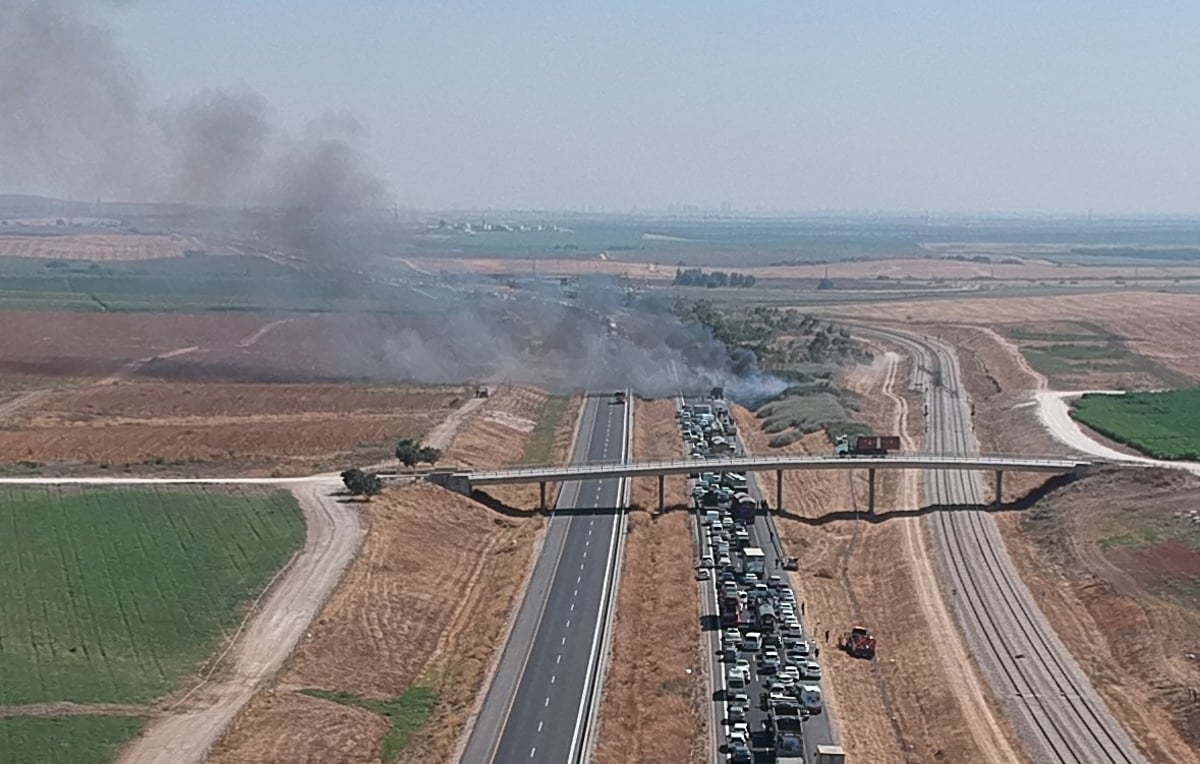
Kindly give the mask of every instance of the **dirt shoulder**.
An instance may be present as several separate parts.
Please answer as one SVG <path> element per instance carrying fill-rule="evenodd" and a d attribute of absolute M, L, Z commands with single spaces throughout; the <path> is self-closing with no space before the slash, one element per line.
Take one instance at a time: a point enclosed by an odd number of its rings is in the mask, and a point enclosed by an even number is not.
<path fill-rule="evenodd" d="M 1175 588 L 1179 579 L 1195 581 L 1169 565 L 1188 563 L 1175 546 L 1162 555 L 1166 570 L 1147 565 L 1146 555 L 1155 553 L 1156 523 L 1174 521 L 1170 513 L 1191 508 L 1186 497 L 1195 495 L 1194 479 L 1182 474 L 1129 468 L 1089 476 L 1036 502 L 1027 512 L 998 513 L 995 517 L 1012 559 L 1044 614 L 1119 722 L 1152 761 L 1187 761 L 1200 757 L 1200 706 L 1191 700 L 1190 688 L 1200 688 L 1196 661 L 1182 656 L 1187 653 L 1200 654 L 1197 602 L 1190 607 L 1163 598 L 1163 588 Z M 1011 356 L 977 329 L 961 328 L 947 334 L 957 345 L 967 386 L 976 404 L 975 426 L 984 451 L 1058 453 L 1066 450 L 1039 423 L 1029 390 L 1037 386 L 1037 377 L 1013 372 Z M 1013 473 L 1005 479 L 1005 502 L 1013 502 L 1045 483 L 1043 478 Z"/>
<path fill-rule="evenodd" d="M 368 503 L 356 504 L 368 529 L 366 541 L 337 591 L 288 662 L 276 686 L 259 694 L 237 718 L 212 754 L 212 762 L 286 762 L 311 759 L 312 751 L 321 751 L 321 762 L 377 761 L 387 723 L 378 715 L 298 693 L 301 688 L 319 688 L 377 700 L 391 699 L 416 686 L 431 688 L 436 696 L 428 718 L 410 738 L 396 761 L 448 761 L 506 629 L 510 613 L 523 585 L 544 520 L 532 512 L 499 513 L 465 497 L 423 484 L 392 489 Z M 463 421 L 445 453 L 446 464 L 501 465 L 517 461 L 546 399 L 544 393 L 522 388 L 506 388 L 479 406 Z M 564 441 L 569 443 L 575 418 L 563 417 Z"/>
<path fill-rule="evenodd" d="M 699 591 L 694 576 L 694 553 L 687 503 L 687 485 L 684 477 L 670 477 L 665 480 L 666 513 L 658 513 L 657 479 L 635 479 L 615 621 L 612 652 L 605 681 L 594 761 L 598 764 L 625 762 L 676 762 L 705 760 L 707 752 L 707 709 L 704 664 L 699 637 L 700 617 Z M 635 402 L 633 456 L 639 459 L 661 459 L 682 456 L 682 444 L 672 399 Z M 670 635 L 668 638 L 645 639 L 648 634 Z"/>
<path fill-rule="evenodd" d="M 939 649 L 931 649 L 931 635 L 956 633 L 953 620 L 943 604 L 933 557 L 927 548 L 924 521 L 918 517 L 887 516 L 891 511 L 918 507 L 920 496 L 916 473 L 880 472 L 877 487 L 878 518 L 871 522 L 865 514 L 867 501 L 866 474 L 845 472 L 794 471 L 784 474 L 784 503 L 775 520 L 785 549 L 800 560 L 800 570 L 792 576 L 798 597 L 805 602 L 812 633 L 821 646 L 829 704 L 837 717 L 848 760 L 878 762 L 971 761 L 1009 762 L 1022 760 L 1014 733 L 972 671 L 966 649 L 938 638 Z M 895 357 L 881 357 L 874 365 L 850 370 L 843 381 L 863 398 L 862 418 L 883 434 L 910 430 L 913 445 L 919 445 L 920 425 L 908 412 L 919 410 L 906 399 L 907 366 Z M 831 447 L 821 432 L 781 449 L 771 449 L 752 414 L 738 410 L 739 429 L 751 453 L 827 453 Z M 876 661 L 855 660 L 835 649 L 838 634 L 857 624 L 868 626 L 880 640 Z M 768 473 L 759 478 L 764 493 L 774 502 L 775 475 Z M 857 512 L 860 519 L 841 519 Z"/>

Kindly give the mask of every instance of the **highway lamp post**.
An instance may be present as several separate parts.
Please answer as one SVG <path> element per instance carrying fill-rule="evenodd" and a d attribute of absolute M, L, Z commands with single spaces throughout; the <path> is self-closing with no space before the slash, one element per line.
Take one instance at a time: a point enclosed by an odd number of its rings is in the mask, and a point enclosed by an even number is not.
<path fill-rule="evenodd" d="M 665 502 L 664 489 L 665 475 L 660 474 L 658 477 L 658 511 L 661 515 L 665 510 Z"/>
<path fill-rule="evenodd" d="M 1003 473 L 1001 470 L 997 470 L 995 474 L 996 478 L 995 482 L 996 484 L 995 507 L 999 508 L 1003 504 L 1002 491 L 1002 483 Z"/>
<path fill-rule="evenodd" d="M 544 513 L 547 507 L 546 492 L 546 481 L 540 481 L 539 485 L 540 491 L 540 503 L 539 507 L 540 511 Z"/>

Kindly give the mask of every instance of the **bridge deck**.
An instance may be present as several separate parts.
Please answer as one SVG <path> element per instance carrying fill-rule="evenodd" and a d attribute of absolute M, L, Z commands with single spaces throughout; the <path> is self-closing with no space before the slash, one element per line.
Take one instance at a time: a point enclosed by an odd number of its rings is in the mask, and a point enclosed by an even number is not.
<path fill-rule="evenodd" d="M 566 465 L 479 471 L 456 471 L 455 475 L 468 480 L 472 486 L 588 479 L 620 476 L 635 477 L 683 474 L 701 472 L 757 472 L 778 470 L 831 469 L 955 469 L 1060 473 L 1088 467 L 1094 462 L 1070 458 L 1037 458 L 1013 456 L 978 456 L 911 454 L 896 454 L 876 457 L 838 457 L 831 455 L 802 455 L 735 457 L 713 459 Z"/>

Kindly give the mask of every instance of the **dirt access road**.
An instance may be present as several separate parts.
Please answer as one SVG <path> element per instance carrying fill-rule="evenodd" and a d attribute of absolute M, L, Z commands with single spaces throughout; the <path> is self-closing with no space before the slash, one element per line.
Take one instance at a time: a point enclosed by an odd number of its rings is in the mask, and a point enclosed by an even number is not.
<path fill-rule="evenodd" d="M 170 714 L 152 723 L 140 737 L 121 753 L 120 764 L 177 764 L 181 762 L 200 762 L 265 680 L 275 675 L 334 590 L 362 543 L 365 534 L 353 505 L 340 503 L 337 496 L 342 486 L 338 477 L 327 476 L 319 482 L 290 484 L 306 519 L 306 544 L 301 553 L 279 572 L 268 588 L 266 598 L 241 631 L 233 636 L 230 655 L 220 655 L 213 665 L 215 670 L 232 657 L 232 669 L 213 678 L 213 672 L 172 706 Z M 435 429 L 426 443 L 444 449 L 467 418 L 484 400 L 470 399 Z"/>
<path fill-rule="evenodd" d="M 183 696 L 166 716 L 151 723 L 143 734 L 121 753 L 120 764 L 176 764 L 201 761 L 243 705 L 248 702 L 261 683 L 278 670 L 332 592 L 362 542 L 363 534 L 356 510 L 334 498 L 341 482 L 329 481 L 292 487 L 306 519 L 306 547 L 280 572 L 267 590 L 268 594 L 245 627 L 245 633 L 234 635 L 229 672 L 203 682 Z M 214 667 L 226 663 L 219 658 Z"/>

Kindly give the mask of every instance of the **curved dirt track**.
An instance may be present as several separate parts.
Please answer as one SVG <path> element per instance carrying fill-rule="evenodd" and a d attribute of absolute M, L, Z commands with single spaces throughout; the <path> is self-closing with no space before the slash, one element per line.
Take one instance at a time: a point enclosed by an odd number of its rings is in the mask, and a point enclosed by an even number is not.
<path fill-rule="evenodd" d="M 1015 570 L 992 517 L 986 511 L 953 509 L 934 514 L 930 521 L 933 538 L 956 611 L 977 660 L 1002 705 L 1016 724 L 1035 761 L 1135 764 L 1146 760 L 1108 711 L 1089 680 L 1055 634 Z M 974 453 L 977 448 L 966 399 L 961 391 L 957 358 L 952 349 L 939 342 L 896 330 L 871 330 L 892 337 L 916 357 L 931 414 L 926 449 L 943 453 Z M 979 474 L 947 471 L 926 475 L 929 498 L 934 504 L 978 506 L 984 502 Z"/>
<path fill-rule="evenodd" d="M 118 760 L 121 764 L 182 764 L 200 762 L 241 708 L 246 704 L 262 683 L 276 673 L 334 589 L 361 544 L 363 534 L 355 508 L 339 503 L 334 496 L 341 484 L 336 480 L 294 485 L 290 487 L 305 514 L 306 546 L 282 572 L 218 669 L 218 676 L 189 692 L 176 709 L 152 722 L 141 736 L 124 749 Z"/>

